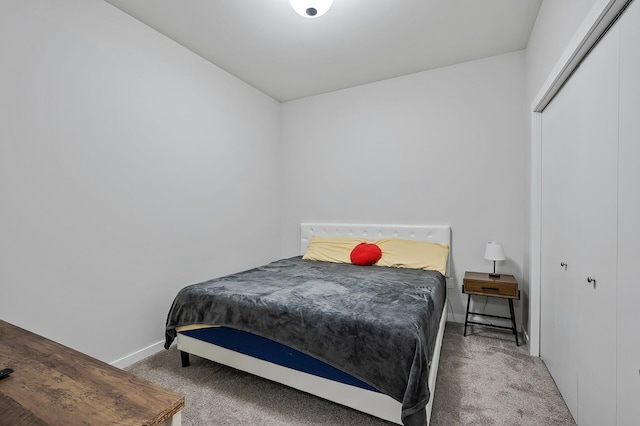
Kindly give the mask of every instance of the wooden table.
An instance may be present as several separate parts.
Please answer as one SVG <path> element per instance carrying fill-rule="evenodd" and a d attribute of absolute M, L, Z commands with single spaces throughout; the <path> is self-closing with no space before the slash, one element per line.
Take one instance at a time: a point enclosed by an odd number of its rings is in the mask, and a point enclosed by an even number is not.
<path fill-rule="evenodd" d="M 12 368 L 15 372 L 0 381 L 0 425 L 7 425 L 136 425 L 181 425 L 181 411 L 184 406 L 184 397 L 122 370 L 35 334 L 0 320 L 0 368 Z"/>
<path fill-rule="evenodd" d="M 513 302 L 514 299 L 519 300 L 520 294 L 517 281 L 513 275 L 502 274 L 497 276 L 492 276 L 488 273 L 472 272 L 466 271 L 463 281 L 463 293 L 468 294 L 464 331 L 464 336 L 466 336 L 467 328 L 468 324 L 479 325 L 496 328 L 509 329 L 514 334 L 517 346 L 519 345 Z M 509 317 L 492 315 L 488 314 L 469 311 L 470 301 L 472 295 L 476 295 L 503 298 L 508 300 L 510 315 Z M 469 320 L 469 315 L 474 315 L 504 319 L 508 319 L 512 322 L 510 327 L 484 323 Z"/>

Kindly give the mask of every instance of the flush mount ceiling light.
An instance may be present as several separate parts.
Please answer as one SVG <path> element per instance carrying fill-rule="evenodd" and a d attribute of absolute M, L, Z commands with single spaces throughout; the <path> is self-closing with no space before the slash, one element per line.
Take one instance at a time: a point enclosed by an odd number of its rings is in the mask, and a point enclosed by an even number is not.
<path fill-rule="evenodd" d="M 321 16 L 328 11 L 332 4 L 333 0 L 290 0 L 290 3 L 293 9 L 300 15 L 307 18 L 316 18 Z"/>

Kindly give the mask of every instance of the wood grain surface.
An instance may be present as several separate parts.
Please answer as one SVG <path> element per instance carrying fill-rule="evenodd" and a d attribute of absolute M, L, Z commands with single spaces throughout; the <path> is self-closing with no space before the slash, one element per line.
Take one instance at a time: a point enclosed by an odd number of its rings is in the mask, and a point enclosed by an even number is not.
<path fill-rule="evenodd" d="M 0 368 L 10 367 L 16 370 L 10 376 L 0 381 L 0 425 L 159 425 L 184 408 L 184 398 L 180 395 L 98 360 L 67 347 L 0 320 Z"/>
<path fill-rule="evenodd" d="M 466 272 L 463 281 L 465 294 L 469 294 L 489 296 L 499 297 L 511 299 L 519 299 L 518 283 L 513 275 L 502 274 L 497 277 L 491 277 L 488 273 Z"/>

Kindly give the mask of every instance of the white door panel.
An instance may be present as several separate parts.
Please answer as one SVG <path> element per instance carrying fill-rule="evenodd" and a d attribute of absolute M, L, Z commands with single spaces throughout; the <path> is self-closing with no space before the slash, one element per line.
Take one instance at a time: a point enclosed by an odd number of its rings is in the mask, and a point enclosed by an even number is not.
<path fill-rule="evenodd" d="M 573 84 L 569 81 L 564 89 L 546 109 L 542 117 L 543 133 L 542 156 L 543 160 L 542 185 L 542 242 L 541 294 L 543 311 L 541 317 L 541 356 L 551 373 L 572 414 L 577 417 L 577 382 L 576 345 L 575 340 L 577 333 L 575 310 L 577 297 L 575 281 L 570 278 L 575 269 L 576 255 L 573 240 L 577 231 L 576 220 L 576 187 L 571 183 L 576 173 L 577 164 L 575 150 L 577 143 L 576 127 L 578 118 L 573 107 L 578 100 L 578 92 L 572 89 Z"/>
<path fill-rule="evenodd" d="M 588 56 L 572 78 L 581 89 L 579 108 L 580 124 L 577 128 L 579 143 L 576 155 L 579 159 L 578 175 L 580 179 L 577 214 L 579 253 L 577 268 L 578 300 L 578 414 L 577 421 L 580 426 L 616 425 L 616 332 L 617 244 L 618 85 L 619 51 L 619 29 L 614 26 Z"/>
<path fill-rule="evenodd" d="M 617 399 L 618 425 L 638 424 L 640 417 L 640 285 L 637 266 L 640 257 L 640 72 L 640 2 L 636 1 L 631 4 L 618 23 L 620 34 L 620 75 L 619 150 L 619 208 L 618 219 L 619 229 L 618 252 L 618 286 L 617 325 L 618 329 L 617 354 L 617 378 L 618 394 Z"/>
<path fill-rule="evenodd" d="M 615 313 L 617 275 L 616 270 L 617 246 L 617 191 L 618 37 L 615 27 L 594 49 L 545 110 L 542 117 L 542 163 L 541 354 L 574 417 L 580 426 L 616 424 Z M 589 276 L 596 279 L 596 287 L 586 282 Z"/>

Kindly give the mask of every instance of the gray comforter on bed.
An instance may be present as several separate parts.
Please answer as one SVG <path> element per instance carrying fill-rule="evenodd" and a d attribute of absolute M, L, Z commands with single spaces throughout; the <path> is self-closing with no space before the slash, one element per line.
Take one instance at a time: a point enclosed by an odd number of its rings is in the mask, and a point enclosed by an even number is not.
<path fill-rule="evenodd" d="M 428 373 L 445 298 L 446 287 L 441 272 L 310 261 L 294 257 L 236 274 L 185 287 L 176 296 L 167 318 L 165 347 L 169 348 L 176 335 L 175 327 L 191 324 L 214 324 L 243 330 L 274 340 L 317 358 L 358 378 L 402 403 L 402 420 L 405 425 L 425 425 L 426 421 L 423 409 L 429 400 Z"/>

